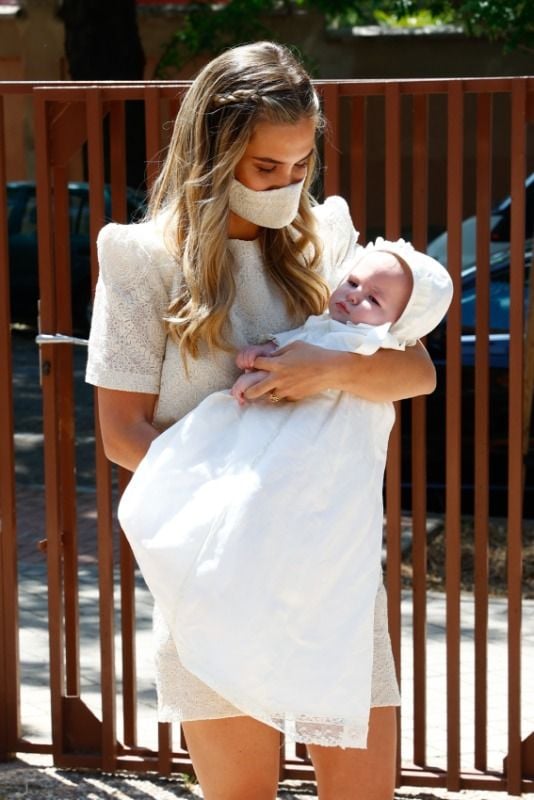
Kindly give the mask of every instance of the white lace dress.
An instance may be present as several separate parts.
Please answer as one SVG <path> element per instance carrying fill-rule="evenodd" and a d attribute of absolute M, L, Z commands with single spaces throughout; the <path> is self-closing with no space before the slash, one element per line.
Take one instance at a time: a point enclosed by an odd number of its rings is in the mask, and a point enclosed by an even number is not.
<path fill-rule="evenodd" d="M 389 434 L 394 420 L 392 403 L 372 403 L 346 393 L 329 390 L 297 403 L 258 402 L 240 406 L 227 390 L 211 395 L 156 439 L 136 471 L 120 502 L 119 520 L 186 667 L 246 713 L 282 731 L 290 741 L 365 748 L 371 696 L 374 604 L 381 577 L 382 483 Z M 345 325 L 325 315 L 309 318 L 304 326 L 274 337 L 280 347 L 298 340 L 329 349 L 371 355 L 380 347 L 402 347 L 386 326 Z"/>
<path fill-rule="evenodd" d="M 166 249 L 160 225 L 155 220 L 135 225 L 108 225 L 101 231 L 98 242 L 100 273 L 96 291 L 87 368 L 87 381 L 98 386 L 127 391 L 145 392 L 158 395 L 154 424 L 163 431 L 214 392 L 229 388 L 239 373 L 230 354 L 219 352 L 215 357 L 203 351 L 186 377 L 177 347 L 166 335 L 162 319 L 180 278 L 177 265 Z M 292 325 L 282 298 L 265 271 L 258 242 L 230 240 L 229 246 L 235 260 L 236 278 L 236 297 L 230 316 L 234 343 L 238 348 L 264 339 L 270 334 L 290 329 Z M 160 721 L 180 721 L 240 716 L 243 712 L 183 666 L 167 626 L 156 608 L 154 619 L 156 675 Z M 315 210 L 324 249 L 322 267 L 325 278 L 333 288 L 348 271 L 356 243 L 356 237 L 346 203 L 340 198 L 330 198 Z M 380 583 L 375 604 L 371 706 L 396 705 L 400 703 L 387 626 L 385 591 Z M 358 681 L 358 670 L 355 662 L 354 687 Z"/>

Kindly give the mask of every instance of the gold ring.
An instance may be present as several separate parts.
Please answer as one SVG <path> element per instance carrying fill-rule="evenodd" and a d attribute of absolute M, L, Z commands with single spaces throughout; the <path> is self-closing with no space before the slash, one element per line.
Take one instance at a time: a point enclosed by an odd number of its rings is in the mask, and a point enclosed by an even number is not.
<path fill-rule="evenodd" d="M 275 392 L 271 392 L 270 395 L 270 402 L 275 404 L 280 402 L 282 400 L 281 399 Z"/>

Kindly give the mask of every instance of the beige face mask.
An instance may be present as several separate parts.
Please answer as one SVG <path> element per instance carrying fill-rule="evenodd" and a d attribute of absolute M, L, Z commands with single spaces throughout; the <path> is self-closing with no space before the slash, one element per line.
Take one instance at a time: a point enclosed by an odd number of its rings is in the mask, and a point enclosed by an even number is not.
<path fill-rule="evenodd" d="M 229 206 L 231 211 L 243 219 L 265 228 L 280 229 L 290 224 L 297 216 L 304 180 L 281 188 L 261 191 L 254 191 L 238 181 L 233 179 L 230 189 Z"/>

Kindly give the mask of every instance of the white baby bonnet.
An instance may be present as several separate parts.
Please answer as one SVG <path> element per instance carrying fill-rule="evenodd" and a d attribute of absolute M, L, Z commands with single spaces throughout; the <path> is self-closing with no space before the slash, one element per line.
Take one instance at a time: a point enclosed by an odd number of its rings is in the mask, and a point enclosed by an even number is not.
<path fill-rule="evenodd" d="M 452 300 L 453 288 L 451 277 L 445 268 L 435 259 L 414 249 L 412 245 L 402 239 L 395 241 L 388 241 L 379 236 L 375 242 L 368 244 L 363 255 L 371 250 L 391 253 L 401 258 L 411 271 L 413 278 L 413 288 L 405 309 L 399 318 L 390 328 L 390 333 L 409 345 L 431 332 L 444 317 Z"/>

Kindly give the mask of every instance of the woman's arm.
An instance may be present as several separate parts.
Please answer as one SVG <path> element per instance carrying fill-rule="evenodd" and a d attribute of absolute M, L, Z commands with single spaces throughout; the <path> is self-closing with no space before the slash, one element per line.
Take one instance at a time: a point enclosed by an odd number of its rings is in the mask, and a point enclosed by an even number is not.
<path fill-rule="evenodd" d="M 274 391 L 282 399 L 299 400 L 329 388 L 347 391 L 368 400 L 378 402 L 393 401 L 430 393 L 435 389 L 436 378 L 434 366 L 424 346 L 420 342 L 404 351 L 381 349 L 371 357 L 325 349 L 301 342 L 294 342 L 279 350 L 277 354 L 268 358 L 257 358 L 253 366 L 269 373 L 269 377 L 246 391 L 245 396 L 250 401 Z"/>
<path fill-rule="evenodd" d="M 151 443 L 160 433 L 152 424 L 157 395 L 99 388 L 97 393 L 100 426 L 106 456 L 112 461 L 133 472 L 146 453 Z"/>

